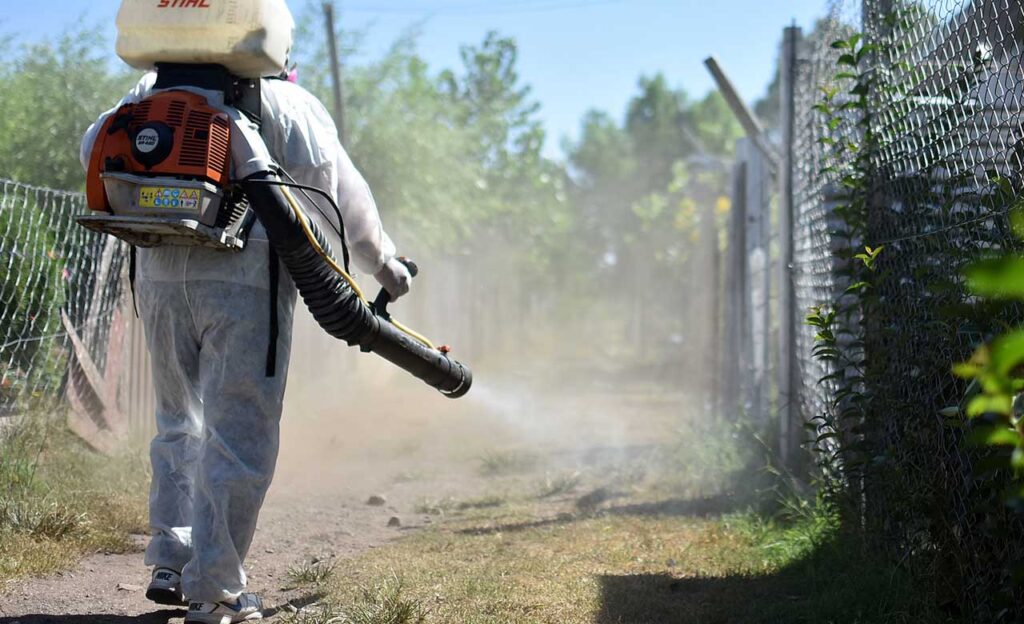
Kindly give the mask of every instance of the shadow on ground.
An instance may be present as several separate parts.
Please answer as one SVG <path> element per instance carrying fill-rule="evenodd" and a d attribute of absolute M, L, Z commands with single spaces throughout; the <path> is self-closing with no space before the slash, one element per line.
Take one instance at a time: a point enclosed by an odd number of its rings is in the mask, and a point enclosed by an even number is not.
<path fill-rule="evenodd" d="M 763 603 L 767 598 L 775 602 L 786 597 L 769 595 L 772 590 L 772 579 L 735 577 L 719 578 L 676 578 L 668 574 L 638 574 L 621 576 L 607 575 L 597 577 L 601 588 L 602 606 L 595 619 L 596 624 L 732 624 L 761 621 L 749 618 L 748 608 L 751 603 Z"/>
<path fill-rule="evenodd" d="M 10 617 L 0 617 L 0 624 L 167 624 L 173 619 L 183 619 L 187 612 L 183 609 L 165 609 L 135 616 L 106 614 L 66 615 L 52 614 L 34 614 Z M 325 593 L 317 592 L 264 609 L 263 614 L 266 619 L 286 610 L 289 605 L 297 609 L 303 608 L 319 601 L 325 597 Z"/>
<path fill-rule="evenodd" d="M 481 536 L 503 533 L 512 533 L 541 528 L 566 524 L 596 516 L 606 515 L 623 516 L 685 516 L 699 518 L 713 517 L 737 511 L 744 507 L 744 503 L 731 496 L 720 496 L 695 499 L 672 499 L 654 502 L 616 505 L 608 507 L 600 507 L 603 503 L 626 496 L 625 495 L 600 488 L 579 498 L 576 503 L 576 513 L 563 513 L 553 517 L 534 520 L 460 529 L 456 533 L 464 535 Z"/>
<path fill-rule="evenodd" d="M 773 574 L 732 575 L 725 577 L 678 577 L 669 573 L 598 576 L 601 602 L 593 624 L 946 624 L 960 621 L 937 607 L 933 596 L 912 589 L 904 575 L 891 567 L 861 558 L 842 544 L 823 544 L 818 550 Z"/>
<path fill-rule="evenodd" d="M 70 615 L 58 615 L 36 614 L 12 617 L 0 617 L 0 624 L 166 624 L 175 618 L 180 619 L 186 615 L 186 611 L 182 608 L 156 611 L 136 616 L 104 614 Z"/>

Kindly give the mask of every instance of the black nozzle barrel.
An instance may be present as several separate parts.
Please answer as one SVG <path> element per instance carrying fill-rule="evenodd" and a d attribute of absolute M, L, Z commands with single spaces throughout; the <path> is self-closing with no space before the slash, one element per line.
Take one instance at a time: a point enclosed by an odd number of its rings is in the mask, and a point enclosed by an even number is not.
<path fill-rule="evenodd" d="M 251 206 L 266 230 L 268 239 L 295 283 L 303 300 L 316 320 L 327 333 L 367 352 L 372 352 L 405 370 L 450 398 L 465 396 L 472 384 L 472 373 L 468 368 L 440 351 L 431 348 L 399 329 L 364 303 L 344 278 L 313 247 L 293 209 L 276 174 L 266 172 L 246 179 L 243 188 Z M 307 220 L 308 224 L 320 248 L 333 259 L 331 246 L 315 221 Z"/>

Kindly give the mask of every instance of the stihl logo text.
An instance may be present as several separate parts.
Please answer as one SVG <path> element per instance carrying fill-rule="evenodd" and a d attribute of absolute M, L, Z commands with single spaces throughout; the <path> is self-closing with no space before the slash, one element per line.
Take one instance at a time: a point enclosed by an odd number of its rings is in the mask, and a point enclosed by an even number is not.
<path fill-rule="evenodd" d="M 159 0 L 158 8 L 211 8 L 207 0 Z"/>

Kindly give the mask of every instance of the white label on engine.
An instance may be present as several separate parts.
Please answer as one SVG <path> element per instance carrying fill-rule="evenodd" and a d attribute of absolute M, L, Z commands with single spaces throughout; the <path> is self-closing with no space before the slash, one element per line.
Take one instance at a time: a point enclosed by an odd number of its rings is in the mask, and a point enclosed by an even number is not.
<path fill-rule="evenodd" d="M 159 136 L 155 129 L 149 128 L 144 128 L 138 132 L 135 141 L 136 148 L 142 153 L 149 153 L 156 149 L 159 142 Z"/>

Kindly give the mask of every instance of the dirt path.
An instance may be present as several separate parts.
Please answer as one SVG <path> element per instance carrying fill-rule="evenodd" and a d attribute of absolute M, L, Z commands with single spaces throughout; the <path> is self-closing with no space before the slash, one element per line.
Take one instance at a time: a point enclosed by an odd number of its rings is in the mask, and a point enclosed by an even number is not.
<path fill-rule="evenodd" d="M 274 621 L 290 602 L 302 607 L 317 598 L 287 587 L 289 566 L 317 558 L 347 558 L 385 544 L 436 519 L 422 512 L 423 502 L 485 495 L 503 487 L 499 481 L 480 475 L 481 456 L 500 448 L 530 449 L 561 458 L 563 466 L 551 465 L 554 470 L 579 464 L 580 455 L 563 447 L 613 449 L 647 441 L 661 432 L 647 423 L 611 418 L 612 412 L 632 409 L 586 393 L 564 393 L 557 399 L 544 399 L 514 383 L 480 386 L 476 399 L 455 402 L 436 396 L 411 384 L 397 384 L 408 392 L 400 396 L 387 391 L 396 380 L 384 369 L 371 369 L 375 384 L 362 384 L 355 399 L 342 399 L 327 373 L 305 388 L 290 387 L 278 472 L 263 511 L 247 564 L 251 589 L 260 593 Z M 143 595 L 149 577 L 140 552 L 147 538 L 138 536 L 139 552 L 123 555 L 93 555 L 67 573 L 17 582 L 0 594 L 0 624 L 108 624 L 181 622 L 182 610 L 157 610 Z M 371 494 L 386 497 L 384 505 L 367 505 Z M 389 526 L 397 516 L 401 526 Z"/>

